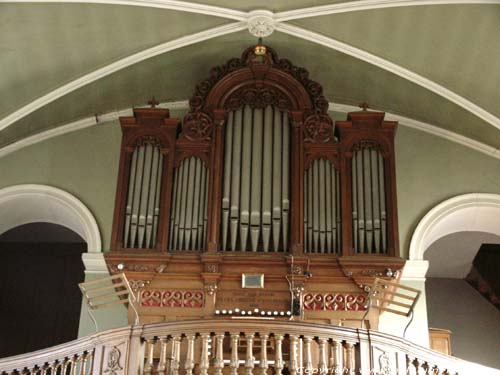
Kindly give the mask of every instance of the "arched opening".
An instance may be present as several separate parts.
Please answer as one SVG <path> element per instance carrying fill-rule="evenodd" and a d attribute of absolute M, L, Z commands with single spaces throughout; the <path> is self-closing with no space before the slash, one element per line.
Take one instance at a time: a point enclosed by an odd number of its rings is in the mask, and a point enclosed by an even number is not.
<path fill-rule="evenodd" d="M 17 185 L 0 190 L 0 263 L 4 266 L 0 275 L 0 317 L 4 324 L 0 334 L 0 357 L 8 356 L 33 351 L 77 339 L 82 298 L 77 284 L 84 280 L 84 267 L 81 255 L 87 252 L 100 253 L 100 237 L 96 222 L 89 210 L 75 197 L 59 189 L 42 185 Z"/>
<path fill-rule="evenodd" d="M 445 201 L 435 207 L 422 219 L 414 233 L 410 247 L 410 260 L 417 262 L 429 262 L 429 267 L 425 284 L 428 320 L 430 327 L 451 331 L 451 350 L 453 355 L 489 366 L 496 367 L 500 365 L 496 349 L 500 329 L 498 325 L 499 312 L 494 305 L 465 280 L 475 269 L 475 258 L 483 244 L 500 244 L 500 227 L 497 222 L 500 215 L 500 194 L 465 194 Z"/>
<path fill-rule="evenodd" d="M 86 249 L 86 243 L 77 233 L 60 225 L 48 223 L 29 223 L 14 228 L 0 235 L 0 263 L 6 266 L 0 274 L 0 317 L 4 325 L 0 334 L 0 357 L 25 353 L 70 341 L 77 338 L 82 297 L 77 284 L 84 281 L 84 269 L 82 261 L 82 254 Z"/>

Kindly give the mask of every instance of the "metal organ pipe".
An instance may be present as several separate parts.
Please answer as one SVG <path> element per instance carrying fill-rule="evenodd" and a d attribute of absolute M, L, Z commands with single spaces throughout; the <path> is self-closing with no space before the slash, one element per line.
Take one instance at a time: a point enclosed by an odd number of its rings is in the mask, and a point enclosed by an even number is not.
<path fill-rule="evenodd" d="M 305 250 L 309 253 L 340 253 L 341 228 L 340 223 L 341 218 L 340 205 L 339 173 L 330 161 L 323 159 L 318 159 L 313 161 L 305 172 L 304 179 L 305 196 L 304 203 L 304 220 Z"/>
<path fill-rule="evenodd" d="M 357 253 L 386 253 L 387 249 L 386 232 L 386 210 L 385 206 L 384 167 L 384 160 L 379 150 L 373 147 L 365 147 L 354 151 L 352 162 L 352 196 L 353 240 L 354 248 Z"/>
<path fill-rule="evenodd" d="M 151 142 L 144 142 L 137 146 L 132 154 L 129 179 L 127 201 L 125 211 L 125 217 L 123 237 L 123 244 L 124 248 L 138 248 L 149 249 L 155 247 L 160 207 L 160 198 L 163 157 L 160 151 L 160 146 Z"/>
<path fill-rule="evenodd" d="M 225 129 L 225 143 L 222 204 L 222 249 L 230 251 L 285 251 L 287 246 L 289 201 L 289 122 L 286 114 L 270 106 L 263 108 L 252 108 L 248 105 L 229 114 Z"/>
<path fill-rule="evenodd" d="M 206 168 L 203 163 L 199 158 L 193 156 L 183 160 L 179 166 L 175 169 L 172 201 L 173 205 L 171 210 L 169 248 L 171 250 L 204 250 L 206 230 L 207 218 L 207 201 L 208 197 L 207 192 L 208 174 Z"/>

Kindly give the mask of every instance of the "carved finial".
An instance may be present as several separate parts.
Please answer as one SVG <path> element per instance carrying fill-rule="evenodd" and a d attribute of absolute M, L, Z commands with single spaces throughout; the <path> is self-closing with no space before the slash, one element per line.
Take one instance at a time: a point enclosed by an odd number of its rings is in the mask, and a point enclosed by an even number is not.
<path fill-rule="evenodd" d="M 363 111 L 368 111 L 366 110 L 370 107 L 369 106 L 367 102 L 363 102 L 358 105 L 361 109 L 362 108 Z"/>
<path fill-rule="evenodd" d="M 147 102 L 151 107 L 151 108 L 155 108 L 156 106 L 160 104 L 158 100 L 153 96 L 151 100 Z"/>

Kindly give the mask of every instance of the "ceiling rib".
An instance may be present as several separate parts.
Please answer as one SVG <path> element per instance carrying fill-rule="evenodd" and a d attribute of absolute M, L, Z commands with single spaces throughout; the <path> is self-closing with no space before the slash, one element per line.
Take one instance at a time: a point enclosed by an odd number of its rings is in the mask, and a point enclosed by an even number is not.
<path fill-rule="evenodd" d="M 401 66 L 379 57 L 368 52 L 337 40 L 302 28 L 285 23 L 275 23 L 276 30 L 295 36 L 341 52 L 376 66 L 399 76 L 431 91 L 456 104 L 470 112 L 500 130 L 500 119 L 494 115 L 465 98 L 437 83 Z"/>
<path fill-rule="evenodd" d="M 360 0 L 355 1 L 317 6 L 281 12 L 276 14 L 275 19 L 280 22 L 293 20 L 341 13 L 397 7 L 419 6 L 428 5 L 439 5 L 462 4 L 500 4 L 500 0 Z"/>
<path fill-rule="evenodd" d="M 239 21 L 246 19 L 246 12 L 236 10 L 222 7 L 176 0 L 63 0 L 65 1 L 57 0 L 0 0 L 0 3 L 78 3 L 97 4 L 116 5 L 133 6 L 163 9 L 174 10 L 192 13 L 208 15 L 236 20 Z"/>
<path fill-rule="evenodd" d="M 0 120 L 0 131 L 32 113 L 38 109 L 56 100 L 61 97 L 97 80 L 134 64 L 164 53 L 186 46 L 224 35 L 240 31 L 247 27 L 246 22 L 237 22 L 209 29 L 203 31 L 176 39 L 139 52 L 117 61 L 94 71 L 68 83 L 44 95 L 24 106 Z"/>
<path fill-rule="evenodd" d="M 115 111 L 100 115 L 89 117 L 62 125 L 55 128 L 47 130 L 12 143 L 0 149 L 0 158 L 28 146 L 65 134 L 116 120 L 121 116 L 132 116 L 132 109 L 122 109 L 124 110 Z M 386 112 L 386 119 L 397 121 L 404 126 L 428 133 L 464 146 L 482 153 L 493 158 L 500 159 L 500 150 L 493 147 L 456 133 L 433 125 L 406 117 Z M 359 107 L 337 103 L 329 102 L 329 110 L 344 113 L 359 111 Z M 189 109 L 189 103 L 187 99 L 182 101 L 160 103 L 158 107 L 173 109 L 185 110 Z"/>

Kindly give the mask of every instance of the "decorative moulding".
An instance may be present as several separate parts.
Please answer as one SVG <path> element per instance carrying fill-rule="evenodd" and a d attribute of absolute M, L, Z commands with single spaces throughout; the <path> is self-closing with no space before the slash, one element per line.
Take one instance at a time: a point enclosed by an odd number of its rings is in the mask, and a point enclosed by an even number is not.
<path fill-rule="evenodd" d="M 275 23 L 272 12 L 264 10 L 257 10 L 249 13 L 248 18 L 248 29 L 250 33 L 254 36 L 263 38 L 270 36 L 273 32 L 275 28 Z"/>
<path fill-rule="evenodd" d="M 500 215 L 500 194 L 471 193 L 457 196 L 447 200 L 439 204 L 429 211 L 422 219 L 415 230 L 411 240 L 409 255 L 410 260 L 420 261 L 424 259 L 424 254 L 431 244 L 440 238 L 453 233 L 465 231 L 478 231 L 500 235 L 500 229 L 498 225 L 498 218 Z"/>

